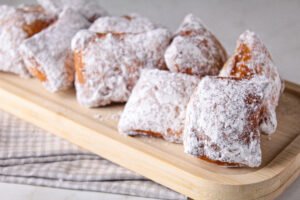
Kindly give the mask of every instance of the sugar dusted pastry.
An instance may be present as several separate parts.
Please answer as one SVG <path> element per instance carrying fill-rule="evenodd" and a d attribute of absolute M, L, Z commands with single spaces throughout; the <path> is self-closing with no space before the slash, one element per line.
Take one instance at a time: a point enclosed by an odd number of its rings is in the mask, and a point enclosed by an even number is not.
<path fill-rule="evenodd" d="M 103 25 L 100 32 L 96 33 L 95 31 L 87 30 L 83 30 L 76 34 L 72 41 L 72 48 L 74 53 L 76 73 L 76 80 L 75 82 L 77 98 L 80 104 L 90 107 L 104 106 L 116 102 L 126 102 L 135 84 L 139 77 L 140 70 L 144 68 L 157 68 L 161 69 L 165 68 L 163 56 L 164 52 L 168 45 L 171 37 L 169 31 L 163 28 L 141 28 L 147 26 L 143 23 L 135 23 L 135 25 L 130 24 L 127 26 L 119 25 L 107 25 L 107 19 L 103 19 Z M 100 21 L 96 21 L 97 25 L 100 31 Z M 130 33 L 132 29 L 135 33 Z M 120 23 L 124 23 L 122 20 Z M 138 34 L 137 30 L 140 30 Z"/>
<path fill-rule="evenodd" d="M 37 33 L 41 31 L 50 25 L 55 19 L 53 15 L 46 14 L 43 8 L 39 6 L 33 5 L 23 5 L 16 8 L 14 7 L 4 5 L 0 7 L 0 71 L 11 72 L 27 78 L 29 74 L 19 54 L 18 49 L 21 43 L 26 39 L 31 37 Z"/>
<path fill-rule="evenodd" d="M 187 104 L 191 96 L 199 81 L 200 80 L 196 77 L 184 74 L 154 69 L 142 70 L 141 77 L 133 90 L 132 94 L 129 99 L 121 116 L 118 127 L 120 133 L 128 135 L 148 135 L 157 137 L 161 137 L 170 142 L 182 143 L 182 135 Z"/>
<path fill-rule="evenodd" d="M 43 6 L 47 11 L 54 14 L 59 15 L 62 10 L 66 8 L 70 8 L 74 10 L 74 11 L 78 11 L 84 16 L 91 22 L 92 22 L 97 19 L 97 18 L 102 17 L 107 15 L 107 12 L 100 6 L 98 1 L 96 0 L 37 0 L 39 4 Z"/>
<path fill-rule="evenodd" d="M 227 58 L 227 54 L 225 50 L 221 44 L 218 40 L 202 23 L 200 19 L 189 13 L 185 18 L 183 22 L 177 32 L 171 44 L 166 51 L 165 58 L 167 66 L 171 71 L 185 73 L 192 75 L 196 75 L 200 77 L 207 75 L 217 75 L 225 62 Z"/>
<path fill-rule="evenodd" d="M 263 113 L 260 124 L 260 128 L 264 133 L 271 134 L 275 132 L 277 126 L 276 111 L 281 92 L 282 92 L 284 87 L 279 74 L 267 49 L 263 43 L 260 39 L 254 32 L 246 31 L 239 38 L 236 49 L 234 54 L 227 62 L 221 72 L 219 76 L 230 76 L 247 79 L 259 78 L 262 81 L 268 81 L 268 88 L 265 92 L 265 96 Z"/>
<path fill-rule="evenodd" d="M 74 75 L 74 68 L 71 50 L 71 41 L 73 36 L 80 30 L 89 26 L 89 22 L 80 14 L 70 9 L 65 9 L 60 15 L 57 21 L 45 30 L 42 32 L 27 40 L 21 45 L 20 50 L 27 68 L 32 75 L 40 80 L 49 91 L 54 92 L 67 89 L 73 85 Z"/>
<path fill-rule="evenodd" d="M 185 152 L 195 156 L 210 160 L 227 165 L 233 165 L 255 167 L 259 166 L 261 162 L 260 132 L 259 127 L 260 117 L 264 95 L 265 84 L 259 85 L 252 81 L 235 79 L 236 78 L 205 77 L 200 82 L 187 107 L 186 115 L 186 119 L 183 139 Z"/>
<path fill-rule="evenodd" d="M 133 13 L 128 15 L 122 16 L 116 16 L 102 17 L 95 21 L 89 29 L 91 31 L 99 33 L 130 33 L 134 34 L 141 33 L 153 30 L 157 28 L 150 20 L 137 14 Z"/>

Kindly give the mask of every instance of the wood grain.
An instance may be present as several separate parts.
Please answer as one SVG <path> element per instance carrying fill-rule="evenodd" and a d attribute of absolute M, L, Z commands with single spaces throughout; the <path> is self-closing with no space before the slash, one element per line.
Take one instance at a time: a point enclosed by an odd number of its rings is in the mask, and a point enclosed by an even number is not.
<path fill-rule="evenodd" d="M 286 81 L 286 89 L 281 99 L 277 110 L 278 122 L 277 132 L 270 138 L 263 134 L 262 139 L 263 165 L 259 168 L 252 169 L 246 168 L 225 168 L 184 154 L 182 145 L 168 143 L 160 139 L 140 137 L 128 137 L 119 135 L 116 130 L 117 118 L 122 111 L 124 105 L 115 105 L 103 108 L 93 109 L 87 109 L 77 104 L 73 90 L 62 93 L 54 94 L 49 93 L 43 89 L 39 82 L 35 80 L 21 79 L 12 75 L 1 73 L 0 78 L 0 108 L 70 141 L 86 149 L 157 182 L 194 199 L 272 199 L 282 193 L 286 187 L 299 176 L 300 156 L 300 86 Z"/>

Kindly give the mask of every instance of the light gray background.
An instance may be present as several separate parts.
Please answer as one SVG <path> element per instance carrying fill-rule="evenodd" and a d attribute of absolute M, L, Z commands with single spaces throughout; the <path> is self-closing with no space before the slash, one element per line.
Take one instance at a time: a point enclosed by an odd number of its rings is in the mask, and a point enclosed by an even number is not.
<path fill-rule="evenodd" d="M 192 13 L 200 17 L 212 32 L 217 36 L 227 49 L 229 53 L 232 53 L 236 40 L 241 33 L 247 29 L 257 32 L 266 44 L 270 51 L 274 61 L 275 61 L 283 78 L 300 84 L 300 0 L 256 0 L 252 1 L 246 0 L 213 0 L 209 1 L 199 0 L 99 0 L 102 4 L 111 14 L 120 15 L 132 12 L 135 12 L 148 17 L 155 22 L 166 26 L 174 31 L 178 26 L 186 14 Z M 27 186 L 22 187 L 8 184 L 0 184 L 0 191 L 2 198 L 9 199 L 23 199 L 27 195 L 29 199 L 40 199 L 33 194 L 43 194 L 43 199 L 45 199 L 48 193 L 51 193 L 50 197 L 56 193 L 56 199 L 66 199 L 70 197 L 70 192 L 66 191 L 65 193 L 60 190 L 51 189 L 47 190 L 36 187 L 31 188 Z M 294 200 L 299 199 L 300 193 L 300 178 L 278 199 L 287 200 Z M 109 199 L 109 196 L 105 195 L 72 191 L 72 199 Z M 34 0 L 0 0 L 0 4 L 9 4 L 30 3 Z M 20 191 L 23 195 L 15 196 Z M 127 199 L 127 197 L 118 197 L 121 199 Z M 116 198 L 116 196 L 111 196 L 111 198 Z M 18 189 L 12 192 L 16 187 Z"/>

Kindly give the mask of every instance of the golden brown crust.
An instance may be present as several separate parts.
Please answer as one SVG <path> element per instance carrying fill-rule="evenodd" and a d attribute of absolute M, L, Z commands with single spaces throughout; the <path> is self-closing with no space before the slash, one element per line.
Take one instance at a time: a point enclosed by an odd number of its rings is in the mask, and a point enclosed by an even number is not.
<path fill-rule="evenodd" d="M 55 20 L 54 16 L 53 18 L 45 19 L 36 19 L 36 20 L 32 22 L 27 24 L 23 24 L 22 28 L 24 32 L 26 32 L 28 37 L 31 37 L 37 33 L 38 33 L 49 26 L 50 25 L 55 21 Z M 30 6 L 26 6 L 18 8 L 19 11 L 25 14 L 34 14 L 39 15 L 37 14 L 43 15 L 47 15 L 45 11 L 41 6 L 37 5 L 32 5 Z"/>
<path fill-rule="evenodd" d="M 43 82 L 47 81 L 47 77 L 46 76 L 42 71 L 38 69 L 39 64 L 32 58 L 31 61 L 31 63 L 35 63 L 33 64 L 35 65 L 28 67 L 28 69 L 31 75 L 35 77 L 41 81 Z"/>
<path fill-rule="evenodd" d="M 216 160 L 212 160 L 205 156 L 203 156 L 199 157 L 199 158 L 210 163 L 216 164 L 220 166 L 233 167 L 241 167 L 242 165 L 238 163 L 231 163 L 223 162 Z"/>
<path fill-rule="evenodd" d="M 248 67 L 247 63 L 251 58 L 251 51 L 249 47 L 245 44 L 243 43 L 242 42 L 238 48 L 237 47 L 236 53 L 233 57 L 233 62 L 234 60 L 232 71 L 231 69 L 230 75 L 233 76 L 241 78 L 241 79 L 246 78 L 251 78 L 252 76 L 256 74 L 260 74 L 262 70 L 260 66 L 256 66 L 254 70 L 252 70 Z"/>
<path fill-rule="evenodd" d="M 43 82 L 47 81 L 47 79 L 46 75 L 36 68 L 30 68 L 29 70 L 31 74 L 37 78 L 41 81 Z"/>
<path fill-rule="evenodd" d="M 31 37 L 46 28 L 53 23 L 54 20 L 45 21 L 43 20 L 37 20 L 32 23 L 30 24 L 25 24 L 22 26 L 22 30 L 23 28 L 24 32 L 26 32 L 28 37 Z"/>
<path fill-rule="evenodd" d="M 163 138 L 163 137 L 160 133 L 152 132 L 154 131 L 140 130 L 132 130 L 136 133 L 142 135 L 146 135 L 158 138 Z"/>
<path fill-rule="evenodd" d="M 79 82 L 79 83 L 83 84 L 85 83 L 85 79 L 83 73 L 82 73 L 84 66 L 82 55 L 82 52 L 80 51 L 75 51 L 74 54 L 74 62 L 76 74 L 77 79 Z"/>

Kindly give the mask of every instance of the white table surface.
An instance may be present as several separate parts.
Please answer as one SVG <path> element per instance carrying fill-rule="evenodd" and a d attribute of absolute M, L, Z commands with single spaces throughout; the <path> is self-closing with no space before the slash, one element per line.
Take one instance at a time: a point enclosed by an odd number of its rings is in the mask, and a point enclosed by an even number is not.
<path fill-rule="evenodd" d="M 249 1 L 243 0 L 239 1 L 235 0 L 226 0 L 228 1 L 214 0 L 209 1 L 201 0 L 103 0 L 99 0 L 102 4 L 110 13 L 119 15 L 134 12 L 139 13 L 150 18 L 157 23 L 163 24 L 173 30 L 175 30 L 185 15 L 189 13 L 193 13 L 201 18 L 210 29 L 214 32 L 224 45 L 230 54 L 233 51 L 236 39 L 244 30 L 249 29 L 258 33 L 266 44 L 270 51 L 274 61 L 275 61 L 283 78 L 300 84 L 300 0 L 291 0 L 287 1 L 279 0 L 259 0 Z M 138 200 L 143 200 L 144 198 L 131 197 L 127 196 L 102 193 L 88 192 L 21 185 L 13 184 L 0 183 L 0 189 L 1 199 L 16 200 L 59 200 L 108 199 L 123 200 L 127 199 Z M 277 199 L 282 200 L 300 200 L 300 177 Z M 14 5 L 20 3 L 35 2 L 32 0 L 0 0 L 0 4 L 9 4 Z"/>

